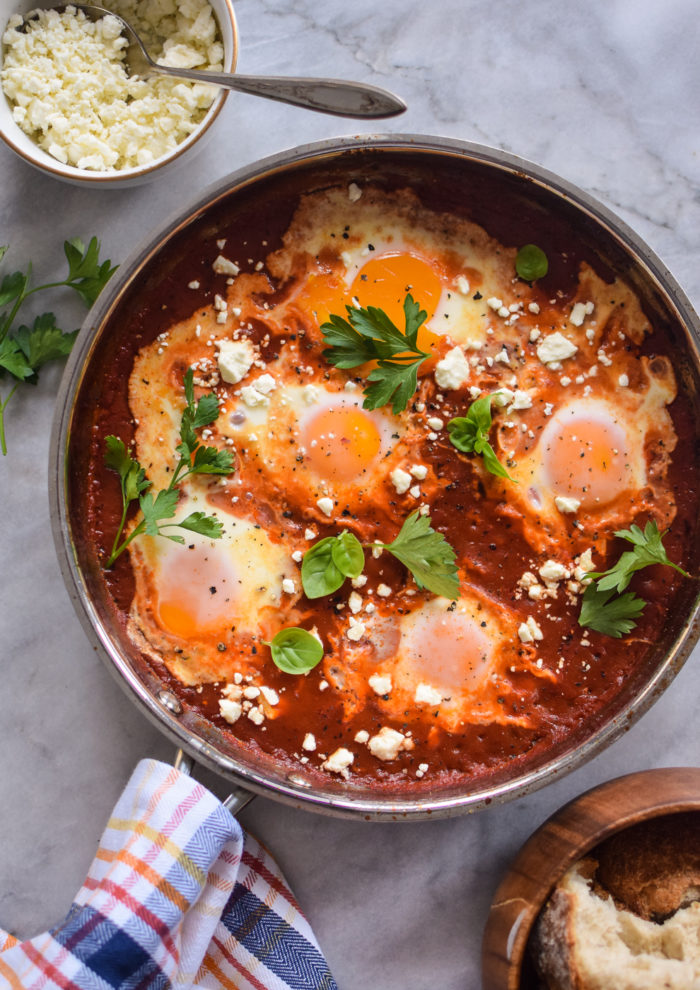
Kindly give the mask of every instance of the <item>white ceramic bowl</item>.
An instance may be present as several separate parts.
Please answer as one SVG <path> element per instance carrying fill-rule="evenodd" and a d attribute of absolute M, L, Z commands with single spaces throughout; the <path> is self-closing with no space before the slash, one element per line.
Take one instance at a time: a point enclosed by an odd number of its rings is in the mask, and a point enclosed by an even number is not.
<path fill-rule="evenodd" d="M 146 165 L 114 171 L 94 171 L 63 164 L 38 146 L 14 121 L 9 104 L 0 86 L 0 137 L 25 161 L 46 173 L 74 184 L 109 187 L 121 187 L 144 182 L 180 161 L 193 147 L 200 149 L 205 135 L 211 134 L 211 126 L 218 115 L 229 91 L 221 90 L 197 128 L 172 151 Z M 238 51 L 238 35 L 232 0 L 209 0 L 217 18 L 224 49 L 224 71 L 235 71 Z M 52 7 L 50 0 L 0 0 L 0 36 L 3 32 L 12 13 L 24 14 L 38 7 Z M 0 70 L 4 53 L 0 44 Z M 104 0 L 102 6 L 109 7 L 109 0 Z"/>

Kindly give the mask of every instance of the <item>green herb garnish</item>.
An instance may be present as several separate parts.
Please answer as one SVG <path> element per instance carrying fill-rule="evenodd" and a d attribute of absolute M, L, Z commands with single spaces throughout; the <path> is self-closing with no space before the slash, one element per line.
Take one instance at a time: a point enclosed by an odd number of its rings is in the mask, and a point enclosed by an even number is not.
<path fill-rule="evenodd" d="M 331 594 L 340 588 L 347 577 L 354 578 L 360 575 L 364 566 L 364 551 L 358 539 L 347 530 L 337 536 L 327 537 L 314 544 L 305 554 L 302 562 L 301 573 L 302 584 L 307 597 L 313 599 Z"/>
<path fill-rule="evenodd" d="M 31 263 L 25 272 L 16 271 L 4 277 L 0 286 L 0 307 L 10 306 L 0 317 L 0 377 L 8 376 L 15 381 L 8 394 L 0 398 L 0 449 L 3 455 L 7 454 L 5 430 L 5 410 L 19 383 L 37 384 L 39 369 L 48 362 L 68 356 L 78 331 L 65 332 L 58 327 L 54 313 L 48 312 L 37 316 L 30 327 L 23 324 L 14 329 L 13 325 L 22 304 L 32 295 L 43 290 L 65 287 L 73 289 L 88 306 L 92 305 L 103 287 L 116 269 L 109 261 L 99 262 L 99 241 L 93 236 L 87 248 L 77 237 L 64 242 L 64 250 L 69 269 L 67 277 L 61 281 L 29 287 L 32 271 Z M 0 247 L 0 261 L 8 251 L 8 246 Z"/>
<path fill-rule="evenodd" d="M 491 406 L 493 395 L 489 394 L 474 401 L 469 408 L 465 417 L 456 417 L 448 422 L 447 427 L 451 443 L 459 450 L 465 453 L 474 453 L 482 457 L 484 465 L 489 472 L 512 481 L 505 468 L 498 459 L 488 439 L 492 423 Z"/>
<path fill-rule="evenodd" d="M 635 619 L 639 617 L 645 606 L 644 600 L 630 592 L 617 596 L 612 590 L 602 591 L 593 583 L 586 588 L 583 596 L 581 610 L 578 621 L 580 625 L 612 637 L 619 638 L 633 629 L 636 625 Z"/>
<path fill-rule="evenodd" d="M 265 643 L 270 647 L 273 661 L 278 668 L 284 672 L 291 674 L 305 674 L 317 666 L 323 656 L 323 646 L 317 637 L 303 628 L 295 627 L 288 627 L 279 631 L 270 642 Z"/>
<path fill-rule="evenodd" d="M 427 318 L 427 314 L 408 293 L 404 301 L 405 331 L 399 330 L 383 310 L 375 307 L 359 308 L 346 305 L 347 319 L 332 314 L 321 328 L 327 348 L 322 353 L 328 362 L 339 368 L 350 369 L 375 360 L 377 365 L 368 376 L 363 407 L 371 410 L 392 403 L 392 413 L 397 414 L 404 410 L 417 388 L 417 369 L 430 355 L 417 347 L 417 332 Z"/>
<path fill-rule="evenodd" d="M 390 543 L 361 544 L 354 535 L 346 531 L 337 536 L 323 538 L 304 554 L 301 571 L 302 585 L 308 598 L 317 598 L 331 594 L 340 588 L 347 577 L 353 578 L 361 575 L 364 565 L 364 550 L 386 550 L 407 567 L 419 588 L 424 588 L 438 595 L 454 599 L 460 596 L 458 574 L 455 562 L 456 554 L 443 535 L 432 529 L 430 518 L 416 511 L 407 518 L 395 540 Z"/>
<path fill-rule="evenodd" d="M 452 599 L 460 597 L 458 573 L 455 561 L 457 555 L 442 533 L 438 533 L 432 528 L 430 517 L 415 511 L 405 521 L 397 537 L 390 544 L 374 544 L 389 552 L 409 569 L 419 588 L 425 588 L 437 595 Z"/>
<path fill-rule="evenodd" d="M 210 392 L 196 403 L 194 398 L 193 371 L 191 367 L 186 373 L 184 382 L 186 403 L 180 426 L 180 442 L 176 448 L 179 458 L 167 488 L 159 491 L 155 496 L 149 491 L 151 484 L 139 462 L 130 456 L 122 440 L 110 435 L 106 439 L 105 465 L 119 474 L 122 494 L 122 516 L 106 566 L 108 569 L 134 539 L 142 533 L 154 536 L 160 535 L 180 544 L 185 542 L 183 535 L 167 531 L 173 528 L 185 529 L 212 539 L 220 538 L 223 528 L 219 520 L 200 511 L 192 513 L 179 522 L 161 522 L 175 517 L 179 493 L 177 487 L 191 474 L 228 475 L 234 470 L 234 459 L 231 453 L 202 445 L 195 431 L 215 421 L 219 414 L 218 398 Z M 120 542 L 125 525 L 129 507 L 137 499 L 143 517 L 126 537 Z"/>
<path fill-rule="evenodd" d="M 519 277 L 525 281 L 532 282 L 545 276 L 548 271 L 548 260 L 546 255 L 543 250 L 536 245 L 532 244 L 527 244 L 520 248 L 517 253 L 515 264 L 516 271 Z"/>
<path fill-rule="evenodd" d="M 632 593 L 621 594 L 629 585 L 632 575 L 637 571 L 654 564 L 670 566 L 686 577 L 692 576 L 669 559 L 661 541 L 666 534 L 659 531 L 656 521 L 647 522 L 644 532 L 634 523 L 629 530 L 616 531 L 615 535 L 633 544 L 633 549 L 624 552 L 613 566 L 604 572 L 589 572 L 585 579 L 588 583 L 582 599 L 582 606 L 578 621 L 580 625 L 617 638 L 631 631 L 636 625 L 635 619 L 640 616 L 647 602 Z"/>

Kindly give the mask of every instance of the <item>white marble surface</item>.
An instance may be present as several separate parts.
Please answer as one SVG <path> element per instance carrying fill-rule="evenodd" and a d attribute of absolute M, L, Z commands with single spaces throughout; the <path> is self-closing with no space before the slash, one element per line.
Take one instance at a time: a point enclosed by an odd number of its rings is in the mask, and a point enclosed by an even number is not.
<path fill-rule="evenodd" d="M 700 73 L 696 0 L 434 0 L 324 0 L 240 0 L 241 72 L 308 73 L 361 78 L 396 90 L 410 105 L 404 117 L 369 127 L 245 97 L 230 97 L 208 148 L 164 182 L 124 191 L 85 191 L 43 177 L 0 147 L 0 243 L 12 244 L 5 265 L 23 266 L 30 257 L 42 278 L 61 274 L 63 238 L 96 234 L 116 262 L 198 190 L 236 167 L 295 144 L 349 133 L 376 130 L 432 133 L 478 141 L 541 163 L 597 196 L 634 227 L 664 259 L 696 305 L 700 304 Z M 2 673 L 0 704 L 0 924 L 25 937 L 41 930 L 63 915 L 82 879 L 107 816 L 132 767 L 143 754 L 170 759 L 171 747 L 135 709 L 92 652 L 64 591 L 50 534 L 47 492 L 48 438 L 60 367 L 45 369 L 38 389 L 24 388 L 9 410 L 9 456 L 0 463 L 0 642 Z M 525 836 L 563 802 L 598 782 L 637 768 L 698 763 L 697 702 L 700 684 L 697 651 L 661 700 L 620 740 L 583 769 L 507 806 L 448 821 L 402 824 L 371 824 L 333 820 L 257 798 L 240 817 L 274 852 L 314 926 L 342 990 L 371 987 L 375 990 L 477 990 L 480 979 L 479 954 L 483 921 L 499 875 Z M 52 303 L 67 327 L 82 316 L 58 297 Z M 205 778 L 221 795 L 226 784 Z"/>

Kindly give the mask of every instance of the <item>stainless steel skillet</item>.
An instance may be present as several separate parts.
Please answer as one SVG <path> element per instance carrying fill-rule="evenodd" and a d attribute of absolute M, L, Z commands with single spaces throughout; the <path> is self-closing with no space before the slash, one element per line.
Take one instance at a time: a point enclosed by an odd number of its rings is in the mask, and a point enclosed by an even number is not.
<path fill-rule="evenodd" d="M 686 297 L 662 262 L 628 227 L 597 201 L 546 170 L 500 151 L 453 140 L 415 135 L 354 136 L 293 149 L 239 170 L 206 191 L 149 238 L 123 264 L 88 315 L 67 366 L 59 394 L 51 444 L 50 497 L 55 542 L 66 585 L 89 638 L 127 693 L 176 745 L 239 788 L 328 814 L 377 820 L 414 819 L 455 815 L 522 795 L 579 766 L 629 727 L 662 693 L 690 654 L 700 634 L 698 584 L 689 581 L 678 607 L 662 629 L 646 663 L 629 678 L 606 708 L 596 718 L 541 755 L 484 780 L 474 780 L 443 790 L 417 783 L 393 794 L 343 782 L 319 783 L 279 759 L 239 747 L 209 722 L 186 707 L 133 650 L 116 615 L 101 569 L 89 552 L 85 518 L 81 517 L 79 487 L 89 435 L 85 425 L 100 388 L 100 362 L 120 359 L 119 337 L 123 315 L 143 300 L 144 287 L 175 277 L 177 251 L 183 252 L 197 229 L 214 229 L 222 212 L 246 222 L 263 214 L 272 218 L 299 194 L 332 182 L 371 181 L 410 185 L 429 204 L 470 216 L 505 243 L 517 223 L 533 232 L 546 226 L 550 236 L 568 245 L 571 265 L 580 254 L 625 277 L 637 291 L 650 318 L 669 336 L 678 380 L 696 411 L 695 422 L 700 424 L 700 325 Z M 697 572 L 700 547 L 694 548 Z"/>

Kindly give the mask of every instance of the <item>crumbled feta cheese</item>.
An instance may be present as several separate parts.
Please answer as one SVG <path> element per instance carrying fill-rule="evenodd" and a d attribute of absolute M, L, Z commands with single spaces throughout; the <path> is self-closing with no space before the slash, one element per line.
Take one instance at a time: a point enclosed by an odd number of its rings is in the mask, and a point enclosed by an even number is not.
<path fill-rule="evenodd" d="M 463 275 L 459 275 L 455 280 L 455 284 L 460 294 L 464 295 L 468 295 L 470 291 L 470 284 L 467 278 Z"/>
<path fill-rule="evenodd" d="M 242 713 L 242 706 L 239 702 L 225 698 L 221 698 L 219 701 L 219 710 L 222 717 L 228 722 L 232 724 L 236 722 L 240 717 Z"/>
<path fill-rule="evenodd" d="M 276 706 L 279 702 L 279 695 L 275 690 L 263 685 L 260 689 L 260 692 L 267 703 L 271 706 Z"/>
<path fill-rule="evenodd" d="M 294 594 L 296 590 L 296 586 L 294 580 L 288 578 L 284 578 L 282 582 L 282 591 L 286 594 Z"/>
<path fill-rule="evenodd" d="M 313 384 L 307 384 L 302 389 L 302 398 L 305 404 L 312 405 L 318 400 L 319 394 L 318 388 Z"/>
<path fill-rule="evenodd" d="M 233 262 L 220 254 L 214 261 L 212 265 L 213 271 L 217 274 L 222 274 L 235 277 L 240 271 L 239 267 Z"/>
<path fill-rule="evenodd" d="M 571 357 L 577 352 L 578 348 L 573 342 L 568 340 L 561 332 L 557 331 L 545 337 L 536 349 L 537 356 L 543 364 L 557 363 Z"/>
<path fill-rule="evenodd" d="M 356 614 L 362 610 L 363 600 L 361 596 L 355 591 L 353 591 L 348 598 L 348 605 L 352 614 Z"/>
<path fill-rule="evenodd" d="M 384 583 L 380 583 L 377 589 L 377 595 L 381 597 L 389 597 L 392 593 L 392 589 Z"/>
<path fill-rule="evenodd" d="M 548 584 L 554 584 L 566 578 L 570 577 L 570 572 L 565 566 L 558 562 L 550 559 L 545 562 L 539 569 L 540 577 Z"/>
<path fill-rule="evenodd" d="M 589 572 L 596 570 L 592 560 L 592 549 L 588 548 L 575 560 L 574 577 L 577 581 L 582 581 Z"/>
<path fill-rule="evenodd" d="M 415 691 L 414 700 L 417 704 L 426 704 L 432 706 L 439 705 L 443 701 L 441 692 L 429 685 L 421 682 L 417 686 Z"/>
<path fill-rule="evenodd" d="M 315 736 L 311 733 L 307 732 L 304 737 L 302 744 L 302 748 L 307 751 L 311 752 L 315 751 L 317 745 Z"/>
<path fill-rule="evenodd" d="M 352 587 L 358 589 L 364 587 L 367 583 L 368 579 L 366 575 L 362 574 L 357 577 L 351 579 Z"/>
<path fill-rule="evenodd" d="M 390 479 L 398 495 L 399 494 L 404 494 L 410 486 L 412 481 L 410 474 L 400 468 L 395 468 L 390 475 Z"/>
<path fill-rule="evenodd" d="M 580 500 L 572 497 L 562 496 L 555 496 L 554 502 L 557 509 L 563 513 L 574 513 L 580 508 Z"/>
<path fill-rule="evenodd" d="M 569 320 L 574 326 L 580 326 L 584 323 L 585 316 L 590 315 L 594 309 L 594 304 L 591 302 L 576 302 L 572 309 Z"/>
<path fill-rule="evenodd" d="M 410 467 L 410 474 L 416 479 L 420 481 L 426 479 L 428 472 L 427 466 L 420 464 L 416 464 Z"/>
<path fill-rule="evenodd" d="M 349 776 L 348 771 L 348 767 L 354 762 L 354 754 L 345 747 L 340 747 L 321 764 L 323 768 L 331 772 L 339 774 L 346 778 Z"/>
<path fill-rule="evenodd" d="M 494 356 L 494 361 L 498 363 L 502 363 L 510 367 L 510 358 L 507 351 L 504 346 L 501 351 Z"/>
<path fill-rule="evenodd" d="M 365 626 L 362 621 L 350 616 L 349 619 L 349 627 L 346 633 L 347 638 L 353 641 L 357 642 L 364 636 L 365 630 Z"/>
<path fill-rule="evenodd" d="M 538 642 L 544 638 L 540 627 L 533 617 L 529 616 L 525 622 L 521 623 L 518 630 L 518 635 L 520 640 L 523 644 L 527 644 L 537 640 Z"/>
<path fill-rule="evenodd" d="M 324 496 L 317 500 L 316 504 L 319 509 L 325 516 L 330 517 L 332 514 L 334 506 L 333 500 L 330 497 Z"/>
<path fill-rule="evenodd" d="M 486 301 L 488 306 L 495 311 L 497 311 L 503 307 L 503 301 L 499 298 L 494 296 L 487 299 Z"/>
<path fill-rule="evenodd" d="M 242 693 L 245 698 L 249 700 L 253 700 L 257 698 L 260 694 L 260 689 L 256 686 L 251 685 L 245 688 Z"/>
<path fill-rule="evenodd" d="M 248 339 L 234 341 L 225 339 L 217 341 L 218 354 L 217 359 L 219 372 L 223 381 L 232 384 L 237 384 L 246 376 L 252 366 L 255 359 L 255 349 Z"/>
<path fill-rule="evenodd" d="M 437 417 L 431 417 L 427 420 L 427 424 L 431 430 L 440 430 L 444 427 L 444 422 L 441 418 Z"/>
<path fill-rule="evenodd" d="M 435 368 L 435 380 L 439 387 L 445 389 L 458 389 L 468 380 L 470 372 L 468 361 L 460 347 L 454 347 L 438 362 Z"/>
<path fill-rule="evenodd" d="M 276 389 L 277 384 L 272 375 L 266 373 L 258 377 L 253 384 L 254 388 L 260 393 L 264 395 L 268 395 Z"/>
<path fill-rule="evenodd" d="M 146 165 L 173 151 L 203 117 L 218 92 L 209 86 L 174 78 L 129 76 L 125 66 L 125 43 L 118 20 L 109 16 L 93 22 L 80 11 L 40 11 L 28 32 L 18 31 L 10 23 L 3 37 L 5 47 L 2 84 L 16 122 L 37 144 L 59 161 L 92 171 L 115 171 Z M 171 4 L 127 4 L 114 0 L 110 8 L 130 21 L 158 62 L 220 71 L 223 67 L 223 46 L 217 38 L 217 26 L 211 6 L 206 0 L 185 0 Z"/>
<path fill-rule="evenodd" d="M 259 726 L 262 724 L 265 718 L 264 711 L 259 707 L 253 707 L 248 711 L 247 716 L 253 723 Z"/>
<path fill-rule="evenodd" d="M 367 744 L 370 751 L 376 758 L 385 761 L 394 760 L 402 749 L 412 748 L 412 743 L 405 735 L 398 731 L 389 727 L 385 726 L 380 729 L 378 734 L 370 738 Z"/>
<path fill-rule="evenodd" d="M 618 378 L 618 382 L 619 386 L 625 388 L 629 386 L 629 379 L 628 375 L 623 373 Z"/>
<path fill-rule="evenodd" d="M 308 541 L 315 540 L 317 535 L 315 531 L 309 528 L 305 528 L 304 538 Z"/>
<path fill-rule="evenodd" d="M 348 186 L 348 199 L 352 202 L 357 202 L 361 198 L 362 194 L 362 190 L 355 182 L 351 182 Z"/>
<path fill-rule="evenodd" d="M 249 408 L 265 407 L 269 405 L 270 400 L 267 396 L 260 392 L 253 385 L 243 386 L 240 392 L 241 399 L 245 405 Z"/>
<path fill-rule="evenodd" d="M 377 695 L 383 696 L 389 694 L 392 689 L 392 682 L 391 677 L 387 675 L 374 674 L 368 678 L 368 684 Z"/>
<path fill-rule="evenodd" d="M 365 730 L 359 730 L 356 734 L 354 738 L 355 741 L 361 744 L 365 744 L 369 739 L 369 733 Z"/>
<path fill-rule="evenodd" d="M 503 408 L 513 401 L 515 394 L 510 388 L 502 387 L 493 392 L 491 397 L 493 406 L 496 408 Z"/>
<path fill-rule="evenodd" d="M 413 498 L 417 499 L 421 497 L 421 490 L 419 485 L 414 485 L 409 489 L 409 493 Z"/>
<path fill-rule="evenodd" d="M 528 305 L 528 309 L 531 313 L 535 314 L 539 314 L 540 310 L 539 305 L 535 302 L 530 302 Z"/>
<path fill-rule="evenodd" d="M 532 400 L 528 392 L 518 389 L 516 389 L 513 395 L 513 399 L 506 412 L 509 414 L 514 411 L 519 411 L 531 408 L 532 406 Z"/>

